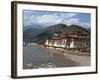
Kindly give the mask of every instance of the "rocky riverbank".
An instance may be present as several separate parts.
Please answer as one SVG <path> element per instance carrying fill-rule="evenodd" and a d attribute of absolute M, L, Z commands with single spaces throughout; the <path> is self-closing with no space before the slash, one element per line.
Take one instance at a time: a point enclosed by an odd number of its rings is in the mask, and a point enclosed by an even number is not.
<path fill-rule="evenodd" d="M 44 47 L 43 45 L 39 45 L 39 48 L 42 49 L 43 49 L 48 52 L 51 53 L 64 54 L 70 54 L 82 56 L 90 56 L 90 53 L 86 52 L 80 52 L 77 50 L 72 50 L 61 48 L 48 47 Z"/>
<path fill-rule="evenodd" d="M 59 48 L 47 47 L 42 47 L 44 46 L 40 47 L 42 46 L 38 47 L 41 49 L 45 49 L 44 50 L 52 55 L 55 54 L 61 54 L 65 56 L 66 58 L 76 62 L 77 63 L 81 64 L 79 65 L 82 66 L 90 66 L 91 64 L 91 58 L 90 53 L 81 52 L 68 50 L 63 49 Z"/>

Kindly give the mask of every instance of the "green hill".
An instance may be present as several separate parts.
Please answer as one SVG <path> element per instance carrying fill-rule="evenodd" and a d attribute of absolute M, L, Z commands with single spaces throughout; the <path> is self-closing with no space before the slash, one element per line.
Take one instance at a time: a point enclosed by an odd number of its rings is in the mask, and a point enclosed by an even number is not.
<path fill-rule="evenodd" d="M 37 35 L 41 34 L 42 32 L 43 34 L 44 29 L 38 29 L 34 28 L 30 28 L 26 30 L 23 32 L 23 40 L 26 42 L 34 42 L 32 41 L 36 42 L 37 40 Z"/>
<path fill-rule="evenodd" d="M 82 27 L 77 25 L 72 25 L 68 26 L 64 24 L 55 24 L 57 25 L 48 26 L 48 27 L 44 29 L 41 29 L 37 28 L 39 29 L 33 28 L 28 29 L 23 32 L 23 40 L 26 42 L 34 42 L 39 44 L 44 43 L 47 38 L 51 36 L 56 32 L 60 32 L 58 31 L 64 32 L 77 31 L 79 31 L 83 33 L 88 33 L 88 31 Z"/>
<path fill-rule="evenodd" d="M 67 28 L 65 32 L 68 32 L 73 31 L 71 32 L 75 31 L 78 31 L 84 33 L 88 33 L 88 31 L 84 28 L 81 26 L 75 25 L 71 25 L 68 27 Z"/>

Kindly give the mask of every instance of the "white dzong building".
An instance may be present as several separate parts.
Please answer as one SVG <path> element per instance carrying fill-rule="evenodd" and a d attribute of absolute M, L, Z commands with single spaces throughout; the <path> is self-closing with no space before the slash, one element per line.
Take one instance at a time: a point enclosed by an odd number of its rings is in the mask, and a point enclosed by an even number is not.
<path fill-rule="evenodd" d="M 48 38 L 45 42 L 45 46 L 53 47 L 58 48 L 76 48 L 76 45 L 80 43 L 79 42 L 81 43 L 84 42 L 84 38 L 85 39 L 87 35 L 88 34 L 77 31 L 73 31 L 75 32 L 67 32 L 69 33 L 62 32 L 58 32 L 54 33 L 54 35 L 50 38 Z"/>

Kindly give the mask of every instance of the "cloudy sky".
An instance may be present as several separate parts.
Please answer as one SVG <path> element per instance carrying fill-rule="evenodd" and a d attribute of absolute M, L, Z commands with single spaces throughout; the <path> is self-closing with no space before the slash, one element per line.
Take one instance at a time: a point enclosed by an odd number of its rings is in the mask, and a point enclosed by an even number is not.
<path fill-rule="evenodd" d="M 28 10 L 24 10 L 23 13 L 24 13 L 23 18 L 24 22 L 24 26 L 35 25 L 40 25 L 44 27 L 45 27 L 56 24 L 63 24 L 70 25 L 74 24 L 82 26 L 85 28 L 89 28 L 91 23 L 91 14 L 89 13 L 79 13 L 65 12 L 61 12 L 47 11 L 36 11 Z"/>

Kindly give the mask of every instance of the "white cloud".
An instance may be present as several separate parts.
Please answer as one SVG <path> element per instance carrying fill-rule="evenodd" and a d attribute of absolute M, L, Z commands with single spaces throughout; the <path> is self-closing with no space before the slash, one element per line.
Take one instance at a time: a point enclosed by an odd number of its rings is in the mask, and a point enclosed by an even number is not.
<path fill-rule="evenodd" d="M 35 22 L 39 23 L 37 24 L 42 24 L 46 26 L 56 24 L 61 23 L 62 19 L 61 17 L 56 15 L 57 14 L 52 14 L 54 15 L 47 15 L 39 16 L 37 17 Z M 33 21 L 34 23 L 34 20 Z"/>
<path fill-rule="evenodd" d="M 50 14 L 38 16 L 33 15 L 30 17 L 28 17 L 28 20 L 26 22 L 27 26 L 29 24 L 36 23 L 42 25 L 46 25 L 44 26 L 51 25 L 60 23 L 64 23 L 61 21 L 63 21 L 76 15 L 75 13 L 65 13 L 61 14 L 63 13 L 59 14 L 55 13 L 56 14 Z M 26 16 L 25 20 L 27 18 Z"/>
<path fill-rule="evenodd" d="M 85 22 L 81 23 L 79 25 L 84 27 L 85 28 L 89 28 L 91 25 L 91 23 Z"/>
<path fill-rule="evenodd" d="M 62 13 L 64 14 L 60 13 L 56 13 L 52 14 L 46 14 L 38 16 L 35 16 L 34 14 L 30 16 L 25 16 L 24 19 L 25 21 L 25 25 L 35 24 L 34 23 L 42 25 L 47 26 L 60 23 L 64 23 L 61 21 L 63 21 L 76 15 L 76 13 Z M 28 13 L 27 10 L 26 12 Z"/>
<path fill-rule="evenodd" d="M 67 25 L 77 24 L 80 23 L 80 22 L 78 18 L 69 18 L 71 19 L 64 20 L 64 23 Z"/>
<path fill-rule="evenodd" d="M 70 18 L 74 17 L 74 16 L 78 14 L 76 13 L 64 13 L 62 14 L 61 12 L 60 16 L 67 19 Z"/>
<path fill-rule="evenodd" d="M 69 18 L 70 18 L 76 15 L 76 13 L 67 13 Z"/>
<path fill-rule="evenodd" d="M 74 24 L 79 25 L 85 27 L 85 28 L 90 27 L 90 23 L 82 22 L 80 22 L 79 18 L 75 18 L 74 16 L 78 13 L 62 13 L 64 14 L 60 13 L 58 14 L 56 13 L 52 14 L 46 14 L 38 16 L 34 15 L 34 14 L 29 17 L 28 15 L 28 19 L 26 15 L 25 21 L 25 25 L 36 24 L 42 25 L 45 26 L 50 26 L 51 25 L 63 23 L 63 24 L 70 25 Z"/>

